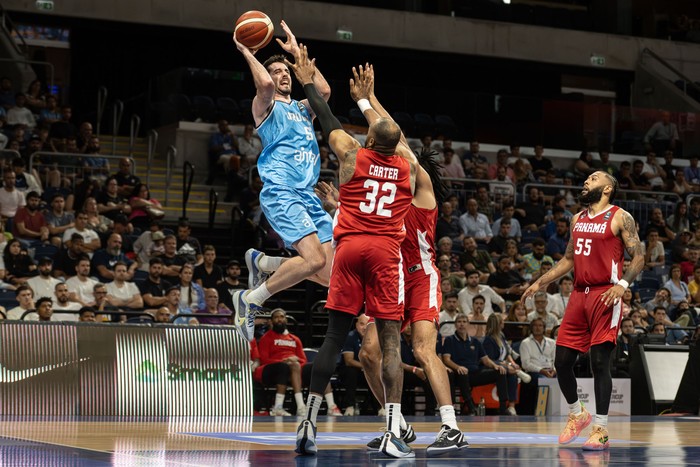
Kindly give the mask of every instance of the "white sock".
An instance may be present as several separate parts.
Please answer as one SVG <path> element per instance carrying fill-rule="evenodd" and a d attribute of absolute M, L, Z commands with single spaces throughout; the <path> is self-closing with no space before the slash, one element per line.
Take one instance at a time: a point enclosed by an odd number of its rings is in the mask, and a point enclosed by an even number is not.
<path fill-rule="evenodd" d="M 285 393 L 276 393 L 275 400 L 275 406 L 276 408 L 280 408 L 283 407 L 285 397 Z"/>
<path fill-rule="evenodd" d="M 307 413 L 305 418 L 310 421 L 316 426 L 317 417 L 323 398 L 317 394 L 309 394 L 306 405 L 307 409 Z"/>
<path fill-rule="evenodd" d="M 334 400 L 334 397 L 333 392 L 330 392 L 324 395 L 324 396 L 329 410 L 336 406 L 336 404 Z"/>
<path fill-rule="evenodd" d="M 267 273 L 276 271 L 282 263 L 286 258 L 275 256 L 270 256 L 264 255 L 259 257 L 257 263 L 258 268 Z"/>
<path fill-rule="evenodd" d="M 439 408 L 442 424 L 447 426 L 452 429 L 458 429 L 458 426 L 456 422 L 456 417 L 454 407 L 451 405 L 446 405 Z"/>
<path fill-rule="evenodd" d="M 579 415 L 582 413 L 582 405 L 580 401 L 576 401 L 575 403 L 571 404 L 569 404 L 569 412 L 570 414 Z"/>
<path fill-rule="evenodd" d="M 408 428 L 408 425 L 402 414 L 401 413 L 400 420 L 400 429 L 405 430 Z"/>
<path fill-rule="evenodd" d="M 603 427 L 607 427 L 608 421 L 608 415 L 600 415 L 596 414 L 595 417 L 594 421 L 594 425 L 597 425 Z"/>
<path fill-rule="evenodd" d="M 264 283 L 257 288 L 258 289 L 248 291 L 244 297 L 249 303 L 253 303 L 257 305 L 262 306 L 267 299 L 271 297 L 271 293 L 267 289 L 266 283 Z"/>
<path fill-rule="evenodd" d="M 296 400 L 297 407 L 301 407 L 304 406 L 303 394 L 300 392 L 294 394 L 295 402 Z"/>
<path fill-rule="evenodd" d="M 391 431 L 395 436 L 400 437 L 401 406 L 401 403 L 386 403 L 385 405 L 387 425 L 387 431 Z"/>

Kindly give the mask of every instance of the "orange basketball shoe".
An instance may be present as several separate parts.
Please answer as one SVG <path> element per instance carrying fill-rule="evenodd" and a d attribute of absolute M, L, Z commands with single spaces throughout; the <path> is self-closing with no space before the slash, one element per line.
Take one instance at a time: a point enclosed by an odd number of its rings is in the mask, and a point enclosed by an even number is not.
<path fill-rule="evenodd" d="M 583 444 L 582 449 L 588 451 L 601 451 L 609 449 L 609 441 L 608 432 L 606 428 L 598 425 L 593 425 L 591 433 L 587 441 Z"/>
<path fill-rule="evenodd" d="M 578 437 L 582 430 L 590 424 L 592 420 L 591 414 L 582 405 L 582 412 L 578 415 L 570 414 L 566 425 L 559 437 L 559 444 L 566 444 L 570 443 Z"/>

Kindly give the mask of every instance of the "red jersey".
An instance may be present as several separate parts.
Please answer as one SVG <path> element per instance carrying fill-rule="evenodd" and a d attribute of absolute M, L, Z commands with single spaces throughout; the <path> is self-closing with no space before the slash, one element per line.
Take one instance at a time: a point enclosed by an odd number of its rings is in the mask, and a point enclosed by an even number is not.
<path fill-rule="evenodd" d="M 401 245 L 401 252 L 404 268 L 404 272 L 407 273 L 406 279 L 410 278 L 410 274 L 422 269 L 425 274 L 429 274 L 431 270 L 438 270 L 435 266 L 435 254 L 433 245 L 435 244 L 435 230 L 437 218 L 437 208 L 430 210 L 417 207 L 411 204 L 404 221 L 405 225 L 406 235 Z"/>
<path fill-rule="evenodd" d="M 275 363 L 280 362 L 291 356 L 297 356 L 301 365 L 305 364 L 307 360 L 303 348 L 301 341 L 298 337 L 288 332 L 283 334 L 278 333 L 272 330 L 268 330 L 260 339 L 258 343 L 258 348 L 261 366 L 271 363 Z"/>
<path fill-rule="evenodd" d="M 361 148 L 357 151 L 355 172 L 349 181 L 340 186 L 337 212 L 334 229 L 334 237 L 336 241 L 347 234 L 363 234 L 382 235 L 402 240 L 405 234 L 403 230 L 404 219 L 413 199 L 410 181 L 410 163 L 399 155 L 385 156 L 365 148 Z"/>
<path fill-rule="evenodd" d="M 608 284 L 617 283 L 622 274 L 624 255 L 624 246 L 622 240 L 613 233 L 611 223 L 613 218 L 619 207 L 611 204 L 610 208 L 591 217 L 587 210 L 582 211 L 572 229 L 574 253 L 574 287 L 581 287 L 598 286 Z"/>

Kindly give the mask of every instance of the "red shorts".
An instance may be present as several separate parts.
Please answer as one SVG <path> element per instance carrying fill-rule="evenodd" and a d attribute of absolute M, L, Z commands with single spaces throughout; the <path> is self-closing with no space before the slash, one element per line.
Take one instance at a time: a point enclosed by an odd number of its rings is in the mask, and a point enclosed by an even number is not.
<path fill-rule="evenodd" d="M 601 294 L 610 288 L 613 284 L 591 287 L 583 289 L 573 289 L 559 331 L 556 344 L 584 352 L 588 351 L 591 346 L 608 342 L 616 343 L 617 339 L 619 326 L 622 318 L 622 311 L 621 301 L 611 306 L 606 306 L 600 298 Z"/>
<path fill-rule="evenodd" d="M 356 315 L 364 308 L 368 316 L 381 319 L 399 321 L 403 320 L 403 273 L 400 255 L 400 242 L 389 238 L 373 235 L 352 235 L 341 238 L 335 248 L 326 307 Z"/>
<path fill-rule="evenodd" d="M 402 329 L 409 325 L 421 320 L 430 321 L 437 323 L 439 319 L 439 313 L 442 302 L 442 295 L 439 280 L 439 274 L 436 270 L 431 274 L 427 274 L 422 269 L 411 274 L 406 275 L 405 289 L 404 320 Z"/>

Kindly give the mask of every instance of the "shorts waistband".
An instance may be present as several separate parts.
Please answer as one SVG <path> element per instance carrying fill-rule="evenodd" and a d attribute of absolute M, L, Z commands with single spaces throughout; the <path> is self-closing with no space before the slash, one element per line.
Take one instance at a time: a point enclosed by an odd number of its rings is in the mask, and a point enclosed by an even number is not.
<path fill-rule="evenodd" d="M 602 288 L 608 288 L 613 286 L 615 284 L 609 283 L 607 284 L 594 285 L 584 286 L 575 286 L 574 289 L 575 291 L 584 292 L 592 290 L 594 290 Z"/>

